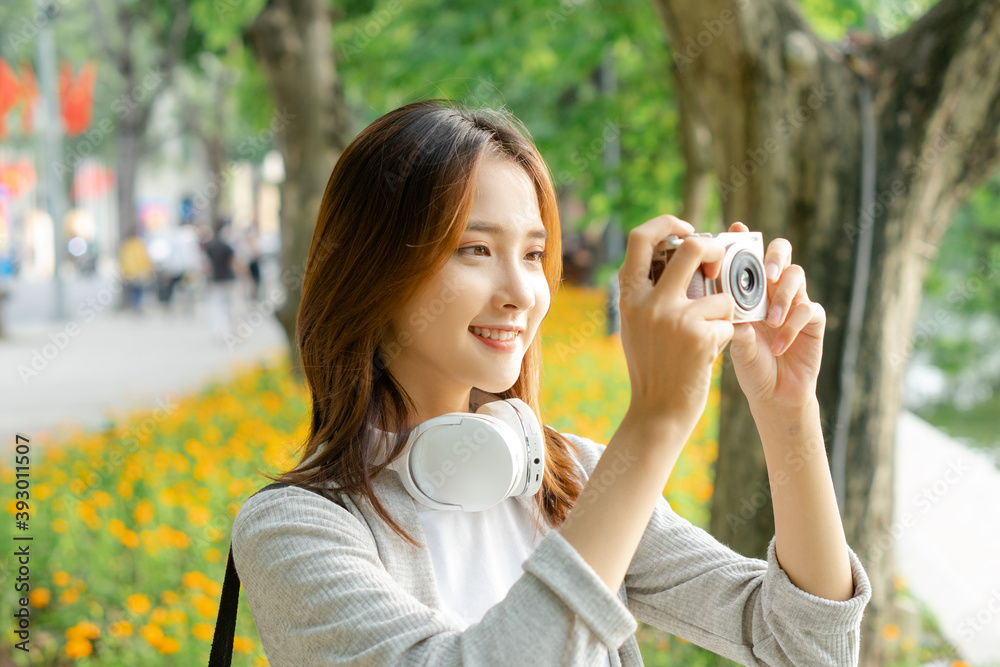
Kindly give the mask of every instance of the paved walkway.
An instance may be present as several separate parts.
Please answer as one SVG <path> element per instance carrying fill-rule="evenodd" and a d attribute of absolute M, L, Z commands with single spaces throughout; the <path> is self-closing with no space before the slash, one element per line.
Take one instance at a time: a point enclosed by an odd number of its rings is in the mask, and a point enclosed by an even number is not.
<path fill-rule="evenodd" d="M 1000 472 L 987 455 L 961 445 L 916 416 L 903 412 L 897 426 L 895 507 L 892 531 L 896 538 L 896 566 L 915 596 L 924 601 L 937 617 L 943 634 L 977 667 L 1000 666 Z"/>
<path fill-rule="evenodd" d="M 30 437 L 43 431 L 67 430 L 71 427 L 101 428 L 110 414 L 141 407 L 155 407 L 158 401 L 169 403 L 171 395 L 196 391 L 212 379 L 226 380 L 236 368 L 285 350 L 287 337 L 273 317 L 252 316 L 254 309 L 245 300 L 236 321 L 257 324 L 243 331 L 248 334 L 232 344 L 212 338 L 204 298 L 197 294 L 192 311 L 168 315 L 153 304 L 143 316 L 115 311 L 113 304 L 102 308 L 98 298 L 105 286 L 103 281 L 92 281 L 70 286 L 67 302 L 69 319 L 59 324 L 39 320 L 32 310 L 33 303 L 51 295 L 39 285 L 16 285 L 6 312 L 6 338 L 0 340 L 0 426 L 5 452 L 10 448 L 11 433 L 21 433 Z"/>
<path fill-rule="evenodd" d="M 107 413 L 129 407 L 152 406 L 176 393 L 194 392 L 209 380 L 228 377 L 235 366 L 273 355 L 284 348 L 286 337 L 273 318 L 265 318 L 233 351 L 211 339 L 204 303 L 199 299 L 191 316 L 169 317 L 155 311 L 142 318 L 116 312 L 109 306 L 88 324 L 75 316 L 80 331 L 70 337 L 66 325 L 44 324 L 39 318 L 37 304 L 46 300 L 40 285 L 18 286 L 7 311 L 10 337 L 0 341 L 0 424 L 5 442 L 16 432 L 32 435 L 65 424 L 100 427 Z M 937 615 L 944 633 L 978 667 L 1000 664 L 1000 476 L 1000 472 L 986 456 L 960 445 L 911 414 L 902 413 L 897 431 L 896 490 L 896 515 L 891 532 L 895 535 L 898 570 L 910 587 Z M 100 280 L 70 287 L 70 315 L 78 313 L 79 304 L 103 288 Z M 44 368 L 23 380 L 18 367 L 30 368 L 36 352 L 43 355 Z"/>

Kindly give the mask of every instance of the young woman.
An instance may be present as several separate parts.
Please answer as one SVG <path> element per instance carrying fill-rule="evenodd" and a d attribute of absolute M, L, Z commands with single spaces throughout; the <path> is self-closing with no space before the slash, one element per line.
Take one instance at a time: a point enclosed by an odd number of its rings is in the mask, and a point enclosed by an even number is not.
<path fill-rule="evenodd" d="M 550 172 L 529 137 L 509 114 L 432 100 L 405 105 L 374 121 L 348 146 L 335 165 L 322 202 L 307 261 L 296 337 L 314 406 L 302 462 L 280 479 L 294 484 L 257 493 L 243 505 L 233 525 L 232 554 L 267 656 L 274 667 L 313 665 L 641 665 L 636 618 L 747 665 L 857 664 L 860 620 L 872 592 L 863 567 L 845 541 L 822 440 L 815 389 L 825 322 L 824 309 L 808 299 L 802 269 L 791 263 L 791 246 L 781 238 L 770 243 L 765 256 L 772 321 L 734 325 L 731 296 L 688 299 L 684 289 L 698 266 L 716 276 L 723 252 L 718 240 L 693 237 L 683 243 L 654 286 L 648 279 L 654 245 L 668 235 L 694 232 L 690 224 L 664 214 L 632 230 L 620 278 L 621 335 L 633 389 L 627 414 L 607 446 L 544 426 L 544 476 L 538 493 L 511 496 L 482 512 L 435 510 L 414 501 L 390 463 L 400 456 L 414 427 L 449 412 L 474 412 L 485 402 L 516 398 L 527 404 L 540 423 L 541 340 L 537 333 L 561 278 L 560 226 Z M 674 513 L 660 494 L 705 405 L 713 361 L 731 340 L 733 364 L 760 431 L 772 486 L 776 531 L 765 560 L 742 557 Z M 339 504 L 300 486 L 326 490 Z"/>

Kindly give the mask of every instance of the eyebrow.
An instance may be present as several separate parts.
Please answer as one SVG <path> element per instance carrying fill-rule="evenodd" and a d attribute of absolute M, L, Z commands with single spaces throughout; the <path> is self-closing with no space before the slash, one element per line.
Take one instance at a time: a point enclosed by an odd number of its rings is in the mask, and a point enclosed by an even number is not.
<path fill-rule="evenodd" d="M 474 220 L 470 222 L 465 231 L 476 231 L 485 232 L 499 236 L 506 236 L 507 232 L 504 227 L 496 223 Z M 527 232 L 527 237 L 533 239 L 548 239 L 548 232 L 543 228 L 537 228 Z"/>

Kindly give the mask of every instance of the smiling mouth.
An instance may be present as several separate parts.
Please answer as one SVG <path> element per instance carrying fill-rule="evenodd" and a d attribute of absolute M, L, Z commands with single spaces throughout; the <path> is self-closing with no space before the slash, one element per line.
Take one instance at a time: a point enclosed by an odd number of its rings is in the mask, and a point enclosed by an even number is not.
<path fill-rule="evenodd" d="M 471 326 L 467 329 L 474 334 L 483 338 L 500 342 L 507 342 L 515 340 L 519 337 L 520 332 L 513 332 L 494 330 L 487 330 Z"/>

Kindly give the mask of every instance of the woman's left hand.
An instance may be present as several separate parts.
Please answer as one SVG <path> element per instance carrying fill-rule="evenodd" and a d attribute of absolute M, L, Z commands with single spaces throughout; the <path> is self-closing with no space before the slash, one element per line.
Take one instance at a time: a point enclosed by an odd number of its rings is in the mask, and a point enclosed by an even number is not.
<path fill-rule="evenodd" d="M 736 378 L 752 407 L 801 407 L 816 397 L 816 384 L 821 362 L 826 315 L 822 305 L 811 301 L 806 292 L 805 274 L 801 266 L 791 263 L 791 244 L 779 237 L 768 244 L 764 259 L 769 309 L 767 318 L 764 322 L 737 323 L 730 347 Z M 743 223 L 737 222 L 731 225 L 729 232 L 746 232 L 750 230 Z"/>

